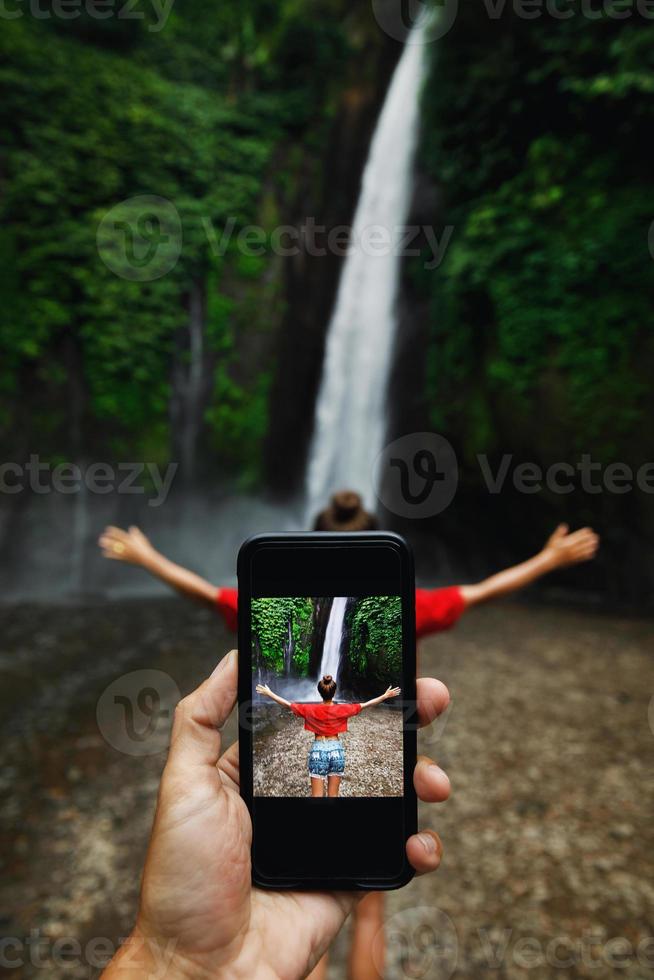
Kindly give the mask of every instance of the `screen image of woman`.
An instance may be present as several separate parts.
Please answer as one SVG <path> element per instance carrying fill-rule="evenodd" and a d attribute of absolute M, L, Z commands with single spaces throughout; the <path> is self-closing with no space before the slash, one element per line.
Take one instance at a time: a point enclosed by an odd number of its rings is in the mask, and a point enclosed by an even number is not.
<path fill-rule="evenodd" d="M 258 796 L 366 797 L 403 795 L 403 721 L 401 701 L 402 655 L 402 610 L 399 596 L 274 597 L 251 600 L 253 763 L 254 794 Z"/>
<path fill-rule="evenodd" d="M 345 772 L 345 750 L 339 738 L 340 733 L 347 731 L 348 719 L 360 713 L 363 709 L 372 707 L 397 696 L 401 693 L 400 688 L 389 686 L 385 692 L 376 698 L 363 702 L 347 703 L 334 703 L 337 686 L 331 675 L 325 675 L 318 683 L 317 688 L 323 703 L 309 704 L 290 702 L 271 691 L 268 685 L 257 685 L 256 692 L 271 698 L 279 704 L 290 709 L 294 714 L 304 719 L 304 728 L 315 736 L 308 753 L 307 761 L 312 797 L 322 797 L 324 793 L 324 780 L 327 779 L 327 796 L 334 797 L 339 795 L 340 784 Z"/>

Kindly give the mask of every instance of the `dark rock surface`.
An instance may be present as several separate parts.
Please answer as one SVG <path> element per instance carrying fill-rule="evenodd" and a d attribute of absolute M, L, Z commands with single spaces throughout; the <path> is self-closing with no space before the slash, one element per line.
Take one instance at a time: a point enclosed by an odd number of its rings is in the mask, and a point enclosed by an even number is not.
<path fill-rule="evenodd" d="M 449 684 L 454 699 L 445 721 L 421 737 L 421 748 L 450 772 L 454 795 L 443 807 L 422 807 L 422 822 L 439 830 L 446 850 L 439 874 L 422 878 L 387 898 L 390 978 L 584 978 L 645 980 L 654 970 L 654 849 L 651 700 L 654 684 L 651 623 L 551 608 L 501 605 L 471 613 L 457 629 L 420 645 L 420 673 L 434 673 Z M 165 760 L 169 703 L 165 691 L 146 755 L 130 755 L 109 745 L 97 727 L 97 700 L 115 678 L 141 668 L 164 671 L 184 695 L 204 677 L 234 641 L 211 614 L 172 600 L 79 607 L 5 606 L 0 657 L 2 717 L 0 831 L 3 841 L 0 893 L 1 933 L 20 942 L 5 948 L 4 973 L 10 977 L 97 977 L 102 957 L 131 927 L 160 772 Z M 347 927 L 334 943 L 330 978 L 344 978 Z M 226 744 L 234 737 L 233 720 L 225 732 Z M 105 718 L 104 733 L 116 740 Z"/>

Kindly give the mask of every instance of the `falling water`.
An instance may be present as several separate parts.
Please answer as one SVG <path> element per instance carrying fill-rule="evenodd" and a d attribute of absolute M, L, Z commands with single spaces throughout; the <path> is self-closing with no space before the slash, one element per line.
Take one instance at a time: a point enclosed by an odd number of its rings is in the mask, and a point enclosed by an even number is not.
<path fill-rule="evenodd" d="M 80 594 L 84 590 L 85 548 L 89 533 L 89 520 L 88 489 L 83 478 L 75 496 L 70 541 L 70 591 Z M 82 473 L 84 468 L 80 468 Z"/>
<path fill-rule="evenodd" d="M 334 597 L 325 634 L 319 677 L 329 674 L 336 680 L 338 676 L 344 619 L 347 601 L 347 597 Z"/>
<path fill-rule="evenodd" d="M 285 670 L 286 676 L 290 675 L 292 663 L 293 647 L 292 621 L 289 617 L 287 641 L 285 645 Z"/>
<path fill-rule="evenodd" d="M 173 427 L 176 434 L 181 465 L 181 473 L 189 482 L 195 474 L 197 451 L 197 444 L 202 422 L 205 381 L 205 343 L 204 304 L 201 286 L 197 283 L 193 283 L 190 290 L 188 324 L 183 343 L 184 350 L 180 352 L 173 368 L 173 401 L 171 406 Z"/>
<path fill-rule="evenodd" d="M 374 133 L 352 229 L 352 239 L 340 280 L 334 309 L 328 329 L 323 374 L 317 402 L 314 430 L 307 474 L 307 505 L 309 516 L 319 510 L 331 492 L 344 486 L 356 489 L 372 505 L 371 468 L 385 438 L 387 389 L 395 331 L 401 242 L 409 208 L 413 166 L 418 124 L 420 85 L 424 68 L 419 26 L 410 37 L 396 69 Z M 382 236 L 388 244 L 380 247 Z"/>

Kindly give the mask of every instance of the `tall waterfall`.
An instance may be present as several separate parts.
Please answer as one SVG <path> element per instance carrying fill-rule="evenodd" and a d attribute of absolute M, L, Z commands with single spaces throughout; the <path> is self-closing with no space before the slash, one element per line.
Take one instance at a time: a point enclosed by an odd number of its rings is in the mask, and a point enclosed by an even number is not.
<path fill-rule="evenodd" d="M 329 673 L 336 681 L 338 674 L 344 619 L 347 601 L 347 597 L 334 597 L 325 634 L 321 664 L 319 674 L 319 679 Z"/>
<path fill-rule="evenodd" d="M 352 238 L 339 283 L 335 305 L 328 328 L 322 379 L 317 401 L 314 429 L 307 473 L 307 510 L 309 518 L 325 505 L 328 495 L 340 487 L 358 490 L 370 506 L 373 502 L 371 468 L 385 438 L 387 390 L 395 332 L 402 231 L 408 215 L 418 123 L 420 86 L 423 75 L 423 46 L 415 35 L 423 29 L 417 26 L 409 39 L 395 71 L 373 137 L 352 229 Z M 387 244 L 381 247 L 382 235 Z"/>

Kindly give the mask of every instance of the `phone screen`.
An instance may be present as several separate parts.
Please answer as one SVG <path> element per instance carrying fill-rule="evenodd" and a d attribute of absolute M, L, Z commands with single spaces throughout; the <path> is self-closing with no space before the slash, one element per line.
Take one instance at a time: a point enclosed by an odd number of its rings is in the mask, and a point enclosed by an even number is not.
<path fill-rule="evenodd" d="M 306 596 L 253 598 L 251 608 L 252 722 L 253 791 L 256 797 L 347 798 L 397 797 L 403 795 L 402 638 L 402 611 L 400 595 L 388 596 Z M 290 709 L 273 699 L 272 693 L 290 703 Z M 393 695 L 376 704 L 372 702 L 388 693 Z"/>
<path fill-rule="evenodd" d="M 411 778 L 415 755 L 415 643 L 413 629 L 413 571 L 407 547 L 392 534 L 266 536 L 246 545 L 246 557 L 239 561 L 239 599 L 241 775 L 253 822 L 253 873 L 258 884 L 300 887 L 394 887 L 411 877 L 403 845 L 415 826 L 415 795 Z"/>

